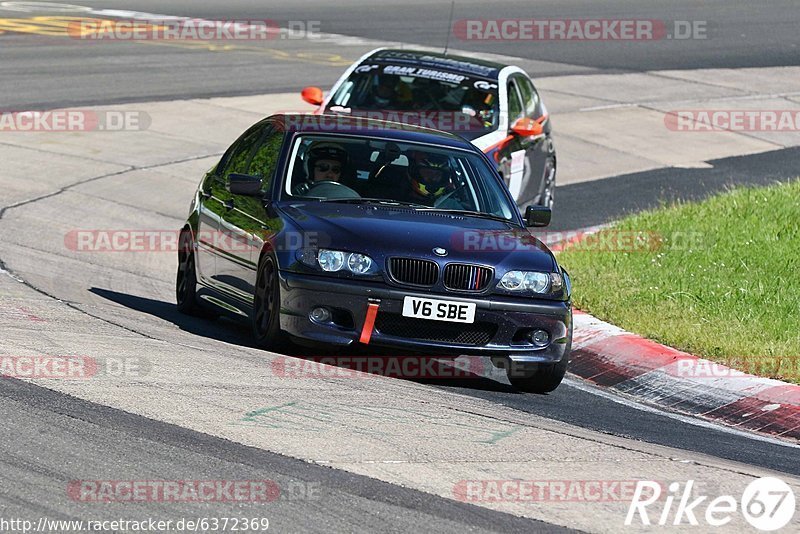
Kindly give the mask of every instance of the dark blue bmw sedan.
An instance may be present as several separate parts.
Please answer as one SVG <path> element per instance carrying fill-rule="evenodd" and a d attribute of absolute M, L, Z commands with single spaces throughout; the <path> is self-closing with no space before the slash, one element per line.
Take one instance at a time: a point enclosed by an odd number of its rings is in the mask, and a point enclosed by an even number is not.
<path fill-rule="evenodd" d="M 523 217 L 493 165 L 480 150 L 458 136 L 433 130 L 355 117 L 319 115 L 272 115 L 247 130 L 204 177 L 193 199 L 188 219 L 182 231 L 176 289 L 179 311 L 207 315 L 229 314 L 251 321 L 256 343 L 269 350 L 281 350 L 288 342 L 340 347 L 372 345 L 448 357 L 465 354 L 489 357 L 495 365 L 506 367 L 512 385 L 524 391 L 543 392 L 555 390 L 566 372 L 572 337 L 572 319 L 569 278 L 549 249 L 526 229 L 549 224 L 550 208 L 532 205 Z"/>

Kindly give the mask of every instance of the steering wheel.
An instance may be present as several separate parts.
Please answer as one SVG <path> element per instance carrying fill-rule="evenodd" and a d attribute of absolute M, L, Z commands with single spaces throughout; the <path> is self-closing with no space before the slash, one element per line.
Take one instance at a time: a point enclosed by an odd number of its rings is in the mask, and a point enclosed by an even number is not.
<path fill-rule="evenodd" d="M 361 198 L 361 195 L 351 188 L 339 182 L 328 180 L 314 182 L 305 193 L 305 196 L 313 196 L 327 198 Z"/>
<path fill-rule="evenodd" d="M 433 207 L 437 208 L 440 207 L 457 193 L 466 188 L 468 184 L 464 183 L 444 195 L 436 200 Z"/>

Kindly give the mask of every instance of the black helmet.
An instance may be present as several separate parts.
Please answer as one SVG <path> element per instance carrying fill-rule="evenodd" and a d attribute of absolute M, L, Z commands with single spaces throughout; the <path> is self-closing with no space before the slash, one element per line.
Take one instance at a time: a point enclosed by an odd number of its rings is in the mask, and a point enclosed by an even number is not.
<path fill-rule="evenodd" d="M 317 162 L 323 160 L 329 160 L 338 161 L 344 168 L 348 162 L 348 152 L 339 144 L 331 142 L 317 142 L 309 149 L 306 161 L 306 175 L 310 180 L 313 176 L 313 169 Z"/>

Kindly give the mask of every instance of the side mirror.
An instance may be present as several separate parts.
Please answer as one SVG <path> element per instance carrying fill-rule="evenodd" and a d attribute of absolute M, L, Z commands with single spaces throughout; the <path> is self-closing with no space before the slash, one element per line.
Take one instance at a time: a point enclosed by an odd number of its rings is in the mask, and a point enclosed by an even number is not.
<path fill-rule="evenodd" d="M 526 208 L 525 217 L 525 222 L 527 227 L 544 227 L 550 224 L 552 215 L 552 211 L 550 207 L 530 205 Z"/>
<path fill-rule="evenodd" d="M 261 190 L 262 186 L 262 181 L 260 177 L 242 174 L 231 173 L 228 178 L 229 180 L 225 188 L 232 194 L 250 196 L 262 196 L 263 194 Z"/>
<path fill-rule="evenodd" d="M 306 102 L 313 105 L 321 105 L 324 99 L 323 96 L 323 91 L 318 87 L 310 86 L 303 89 L 301 93 L 301 98 Z"/>
<path fill-rule="evenodd" d="M 541 135 L 543 132 L 543 126 L 538 122 L 527 117 L 523 117 L 516 120 L 511 126 L 511 130 L 522 137 L 527 137 Z"/>

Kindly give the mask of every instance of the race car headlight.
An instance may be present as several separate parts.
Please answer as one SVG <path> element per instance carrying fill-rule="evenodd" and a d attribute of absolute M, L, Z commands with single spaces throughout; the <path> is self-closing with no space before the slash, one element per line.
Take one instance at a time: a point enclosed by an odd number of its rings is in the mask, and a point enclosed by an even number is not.
<path fill-rule="evenodd" d="M 550 273 L 530 271 L 509 271 L 504 275 L 499 283 L 499 287 L 508 291 L 517 292 L 524 292 L 542 294 L 561 291 L 563 285 L 563 281 L 560 273 Z"/>
<path fill-rule="evenodd" d="M 301 255 L 300 260 L 304 263 L 311 266 L 315 264 L 320 267 L 323 271 L 330 272 L 336 272 L 345 270 L 358 275 L 373 274 L 375 263 L 369 256 L 359 253 L 355 253 L 326 249 L 320 249 L 316 254 L 316 258 L 307 252 Z"/>

